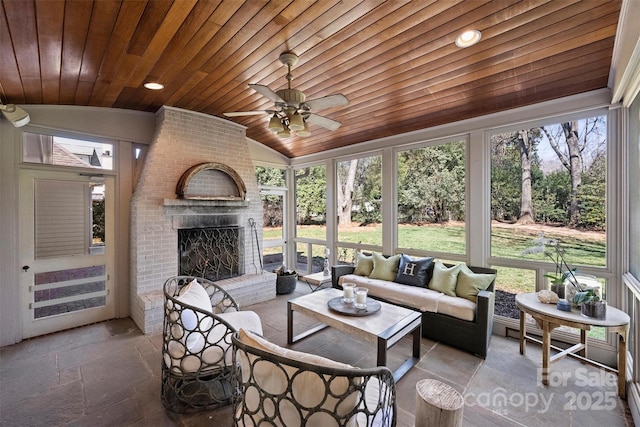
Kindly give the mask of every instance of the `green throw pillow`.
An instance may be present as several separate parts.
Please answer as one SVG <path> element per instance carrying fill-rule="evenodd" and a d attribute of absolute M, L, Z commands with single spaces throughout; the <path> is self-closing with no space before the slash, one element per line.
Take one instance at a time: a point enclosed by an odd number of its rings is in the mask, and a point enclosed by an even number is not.
<path fill-rule="evenodd" d="M 362 276 L 369 276 L 373 269 L 373 258 L 371 255 L 367 255 L 357 252 L 356 253 L 356 264 L 354 274 Z"/>
<path fill-rule="evenodd" d="M 454 297 L 456 296 L 456 291 L 457 277 L 461 269 L 463 264 L 458 264 L 451 267 L 447 267 L 439 261 L 435 261 L 434 265 L 432 278 L 429 284 L 429 288 L 443 293 L 446 295 Z"/>
<path fill-rule="evenodd" d="M 397 272 L 400 259 L 400 254 L 396 255 L 386 258 L 382 255 L 374 252 L 373 255 L 373 270 L 369 277 L 372 279 L 378 279 L 390 281 L 394 281 L 396 277 Z"/>
<path fill-rule="evenodd" d="M 480 291 L 486 290 L 496 277 L 495 274 L 486 274 L 474 273 L 465 265 L 461 270 L 457 277 L 457 283 L 455 291 L 456 295 L 469 300 L 473 302 L 477 302 L 477 296 Z"/>

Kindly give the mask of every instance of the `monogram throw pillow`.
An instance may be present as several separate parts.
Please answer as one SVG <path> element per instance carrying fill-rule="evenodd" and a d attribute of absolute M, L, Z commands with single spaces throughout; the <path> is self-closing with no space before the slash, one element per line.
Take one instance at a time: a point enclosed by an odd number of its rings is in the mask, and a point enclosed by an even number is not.
<path fill-rule="evenodd" d="M 408 285 L 422 287 L 426 287 L 431 279 L 433 268 L 433 262 L 434 258 L 430 257 L 415 259 L 405 254 L 402 254 L 400 260 L 395 280 L 395 282 Z"/>

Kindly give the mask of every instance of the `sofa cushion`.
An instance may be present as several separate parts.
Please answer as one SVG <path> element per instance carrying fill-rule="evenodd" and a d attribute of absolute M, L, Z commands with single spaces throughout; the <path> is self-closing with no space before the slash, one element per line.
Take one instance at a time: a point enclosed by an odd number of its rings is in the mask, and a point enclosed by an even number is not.
<path fill-rule="evenodd" d="M 394 281 L 398 270 L 398 266 L 400 259 L 400 255 L 396 255 L 386 258 L 381 254 L 373 252 L 373 269 L 369 277 L 372 279 L 379 279 L 383 280 Z"/>
<path fill-rule="evenodd" d="M 458 297 L 464 298 L 476 303 L 478 293 L 483 290 L 486 290 L 495 279 L 496 275 L 494 274 L 483 274 L 475 273 L 469 269 L 466 265 L 463 265 L 457 277 L 457 282 L 455 292 Z"/>
<path fill-rule="evenodd" d="M 329 378 L 324 379 L 316 373 L 311 371 L 299 371 L 296 367 L 284 365 L 279 366 L 264 359 L 256 362 L 252 360 L 253 368 L 252 372 L 245 352 L 240 352 L 240 363 L 243 380 L 248 380 L 247 375 L 252 375 L 255 382 L 266 392 L 273 395 L 290 394 L 298 405 L 293 405 L 291 400 L 283 400 L 279 408 L 280 414 L 285 426 L 301 425 L 299 413 L 301 408 L 319 405 L 327 411 L 345 414 L 351 411 L 359 402 L 360 396 L 358 392 L 351 393 L 344 401 L 340 402 L 326 392 L 326 382 Z M 280 347 L 255 334 L 241 329 L 238 335 L 240 341 L 249 346 L 280 356 L 307 363 L 335 368 L 359 369 L 350 365 L 338 362 L 319 356 Z M 260 397 L 254 387 L 245 393 L 245 405 L 256 413 L 245 415 L 244 425 L 256 425 L 264 419 L 263 411 L 266 409 L 272 412 L 272 410 L 260 405 Z M 311 416 L 307 425 L 317 426 L 330 425 L 335 425 L 333 417 L 325 417 L 321 411 Z M 349 380 L 346 378 L 331 380 L 332 392 L 339 396 L 346 392 L 349 386 Z M 289 390 L 287 377 L 291 378 L 295 375 Z M 356 425 L 355 416 L 347 425 Z M 238 412 L 243 409 L 239 405 Z"/>
<path fill-rule="evenodd" d="M 476 303 L 464 298 L 456 297 L 452 297 L 444 294 L 438 303 L 438 314 L 448 315 L 462 320 L 473 321 L 475 317 Z"/>
<path fill-rule="evenodd" d="M 452 297 L 457 297 L 455 292 L 457 281 L 457 277 L 462 265 L 463 264 L 458 264 L 451 267 L 447 267 L 438 260 L 434 264 L 432 277 L 429 283 L 429 288 L 443 293 Z"/>
<path fill-rule="evenodd" d="M 401 254 L 398 269 L 395 280 L 397 283 L 415 286 L 426 287 L 430 281 L 432 273 L 433 257 L 415 259 L 405 254 Z"/>
<path fill-rule="evenodd" d="M 354 274 L 361 276 L 369 276 L 373 269 L 373 259 L 372 255 L 368 255 L 356 252 L 356 264 Z"/>
<path fill-rule="evenodd" d="M 339 284 L 347 283 L 352 283 L 369 289 L 369 295 L 386 300 L 392 303 L 414 308 L 421 311 L 437 312 L 438 308 L 438 301 L 443 295 L 442 293 L 426 288 L 419 287 L 401 284 L 390 281 L 375 279 L 359 276 L 352 274 L 344 275 L 339 278 Z"/>

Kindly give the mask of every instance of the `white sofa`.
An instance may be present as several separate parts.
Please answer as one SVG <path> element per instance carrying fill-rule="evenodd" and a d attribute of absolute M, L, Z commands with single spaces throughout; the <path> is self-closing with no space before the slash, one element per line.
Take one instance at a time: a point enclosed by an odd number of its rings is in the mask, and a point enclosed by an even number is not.
<path fill-rule="evenodd" d="M 399 261 L 395 271 L 388 271 L 388 277 L 384 278 L 385 274 L 376 274 L 374 269 L 367 275 L 368 270 L 358 268 L 363 255 L 358 254 L 356 265 L 338 265 L 332 267 L 332 283 L 335 288 L 341 289 L 343 283 L 350 283 L 367 288 L 371 297 L 417 310 L 422 311 L 422 336 L 446 343 L 485 358 L 492 330 L 496 270 L 487 268 L 460 265 L 443 264 L 433 260 L 430 267 L 425 267 L 423 281 L 405 281 L 398 284 L 400 270 L 413 271 L 406 266 L 412 261 L 424 261 L 430 258 L 415 260 L 405 255 L 396 255 Z M 372 254 L 372 262 L 383 257 L 388 260 L 394 257 Z"/>

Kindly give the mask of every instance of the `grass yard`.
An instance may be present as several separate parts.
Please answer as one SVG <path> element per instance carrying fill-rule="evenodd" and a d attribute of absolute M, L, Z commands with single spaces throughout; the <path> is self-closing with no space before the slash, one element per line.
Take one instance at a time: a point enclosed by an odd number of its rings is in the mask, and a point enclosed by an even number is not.
<path fill-rule="evenodd" d="M 583 232 L 565 228 L 536 225 L 522 226 L 493 222 L 492 227 L 491 250 L 492 256 L 519 259 L 551 261 L 542 254 L 522 256 L 522 251 L 529 247 L 540 232 L 544 232 L 545 237 L 558 239 L 566 250 L 566 260 L 572 266 L 586 265 L 593 266 L 604 266 L 606 253 L 605 232 Z M 399 247 L 434 251 L 447 253 L 462 254 L 466 253 L 465 226 L 462 222 L 445 225 L 398 225 L 398 239 Z M 361 227 L 356 224 L 349 227 L 339 227 L 339 241 L 381 246 L 382 228 L 380 224 Z M 325 227 L 313 225 L 314 226 L 297 226 L 298 237 L 325 240 L 326 236 Z M 264 239 L 274 238 L 281 236 L 281 228 L 264 228 Z"/>

